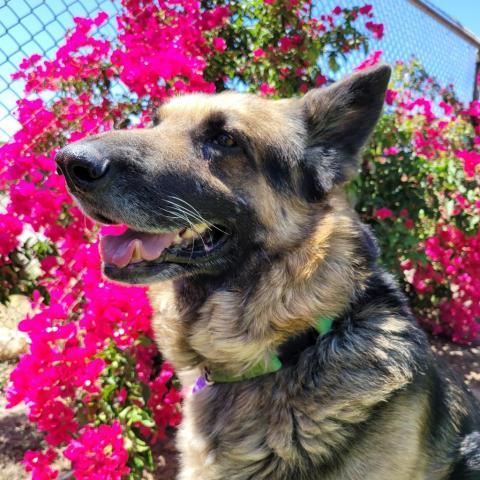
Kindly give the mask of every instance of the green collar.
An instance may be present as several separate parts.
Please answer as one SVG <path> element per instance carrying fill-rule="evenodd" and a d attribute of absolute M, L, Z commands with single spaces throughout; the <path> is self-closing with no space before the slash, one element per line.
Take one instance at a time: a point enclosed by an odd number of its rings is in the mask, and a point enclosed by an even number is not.
<path fill-rule="evenodd" d="M 266 363 L 263 361 L 258 363 L 242 374 L 237 375 L 219 371 L 209 372 L 205 374 L 207 382 L 215 383 L 229 383 L 252 379 L 256 377 L 275 372 L 282 368 L 282 364 L 277 355 L 272 354 Z M 321 337 L 331 330 L 333 322 L 333 318 L 327 317 L 321 317 L 317 320 L 315 328 Z"/>

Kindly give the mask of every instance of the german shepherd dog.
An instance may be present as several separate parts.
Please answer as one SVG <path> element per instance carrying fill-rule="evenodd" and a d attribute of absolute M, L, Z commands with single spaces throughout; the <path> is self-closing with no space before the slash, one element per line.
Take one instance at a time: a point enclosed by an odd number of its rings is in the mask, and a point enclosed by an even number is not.
<path fill-rule="evenodd" d="M 173 98 L 158 110 L 158 124 L 152 128 L 107 132 L 66 146 L 56 157 L 69 188 L 87 214 L 102 223 L 124 223 L 130 228 L 120 236 L 105 236 L 101 241 L 104 275 L 118 282 L 149 284 L 154 310 L 154 330 L 161 353 L 176 367 L 186 391 L 178 445 L 181 463 L 179 480 L 313 480 L 443 480 L 480 479 L 480 409 L 464 386 L 433 360 L 427 341 L 393 278 L 378 265 L 376 241 L 348 203 L 343 187 L 357 169 L 357 159 L 381 112 L 391 68 L 381 64 L 299 98 L 271 100 L 248 94 L 227 92 L 216 95 L 196 94 Z"/>

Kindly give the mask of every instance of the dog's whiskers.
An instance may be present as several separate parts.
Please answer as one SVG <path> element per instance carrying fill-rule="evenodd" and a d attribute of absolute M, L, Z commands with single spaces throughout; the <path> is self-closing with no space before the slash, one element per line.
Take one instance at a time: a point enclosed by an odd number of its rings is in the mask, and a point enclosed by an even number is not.
<path fill-rule="evenodd" d="M 203 217 L 199 216 L 190 210 L 172 201 L 168 200 L 166 200 L 166 202 L 172 205 L 176 211 L 181 212 L 187 216 L 193 218 L 196 222 L 201 223 L 210 224 Z"/>
<path fill-rule="evenodd" d="M 190 228 L 194 231 L 196 232 L 195 227 L 191 220 L 188 217 L 182 210 L 180 211 L 173 211 L 163 208 L 160 209 L 168 213 L 164 216 L 166 216 L 173 219 L 185 220 Z M 201 240 L 204 247 L 205 251 L 209 251 L 208 250 L 201 232 L 197 232 Z M 193 255 L 193 248 L 194 244 L 192 242 L 192 251 L 191 255 Z"/>
<path fill-rule="evenodd" d="M 169 203 L 189 214 L 193 218 L 199 221 L 199 223 L 204 223 L 210 227 L 208 228 L 214 228 L 222 233 L 229 234 L 224 231 L 216 225 L 204 218 L 203 216 L 194 206 L 184 199 L 176 196 L 169 196 L 169 198 L 182 202 L 186 206 L 179 205 L 175 201 L 169 200 L 165 200 Z"/>

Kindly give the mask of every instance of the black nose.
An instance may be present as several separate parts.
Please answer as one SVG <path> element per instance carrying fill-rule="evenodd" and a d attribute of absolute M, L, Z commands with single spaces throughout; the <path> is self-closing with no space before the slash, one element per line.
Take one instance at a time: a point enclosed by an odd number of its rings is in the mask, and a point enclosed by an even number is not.
<path fill-rule="evenodd" d="M 63 148 L 57 153 L 55 159 L 60 171 L 66 178 L 68 184 L 78 189 L 85 191 L 92 191 L 105 183 L 106 175 L 109 169 L 109 159 L 100 153 L 93 145 L 78 143 L 74 143 Z"/>

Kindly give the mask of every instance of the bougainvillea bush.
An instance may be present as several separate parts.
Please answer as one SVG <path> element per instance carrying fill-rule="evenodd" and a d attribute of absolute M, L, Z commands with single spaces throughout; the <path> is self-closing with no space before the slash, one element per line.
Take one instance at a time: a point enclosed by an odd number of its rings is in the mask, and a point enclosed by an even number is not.
<path fill-rule="evenodd" d="M 34 55 L 24 60 L 14 78 L 25 81 L 25 97 L 19 101 L 16 115 L 21 127 L 10 142 L 0 147 L 0 189 L 8 203 L 0 217 L 0 300 L 5 302 L 11 293 L 23 293 L 31 297 L 33 312 L 19 327 L 30 336 L 30 347 L 13 372 L 7 394 L 10 407 L 24 401 L 30 418 L 45 435 L 46 449 L 41 452 L 28 451 L 23 462 L 34 479 L 53 479 L 60 473 L 51 465 L 60 454 L 70 461 L 74 476 L 79 480 L 137 478 L 155 467 L 151 447 L 164 439 L 180 420 L 180 391 L 170 366 L 162 361 L 154 345 L 150 323 L 151 311 L 145 288 L 120 286 L 102 279 L 97 246 L 99 227 L 83 216 L 66 191 L 62 177 L 55 174 L 54 156 L 59 147 L 85 136 L 116 128 L 149 126 L 156 107 L 172 94 L 221 91 L 233 83 L 269 96 L 291 95 L 328 82 L 328 76 L 317 64 L 318 55 L 325 55 L 331 69 L 336 69 L 339 59 L 358 49 L 367 50 L 369 36 L 382 37 L 382 26 L 374 21 L 371 5 L 347 9 L 337 8 L 318 17 L 313 14 L 311 2 L 296 0 L 203 1 L 179 0 L 122 0 L 120 13 L 115 18 L 118 34 L 113 40 L 102 37 L 102 27 L 109 18 L 104 12 L 91 19 L 78 18 L 52 59 Z"/>
<path fill-rule="evenodd" d="M 480 101 L 465 106 L 457 100 L 452 87 L 443 88 L 430 78 L 415 60 L 407 64 L 397 62 L 391 87 L 387 92 L 387 108 L 364 154 L 360 178 L 351 186 L 360 213 L 375 229 L 383 252 L 382 261 L 402 279 L 418 318 L 434 333 L 447 335 L 456 342 L 467 343 L 477 339 L 480 331 Z"/>

